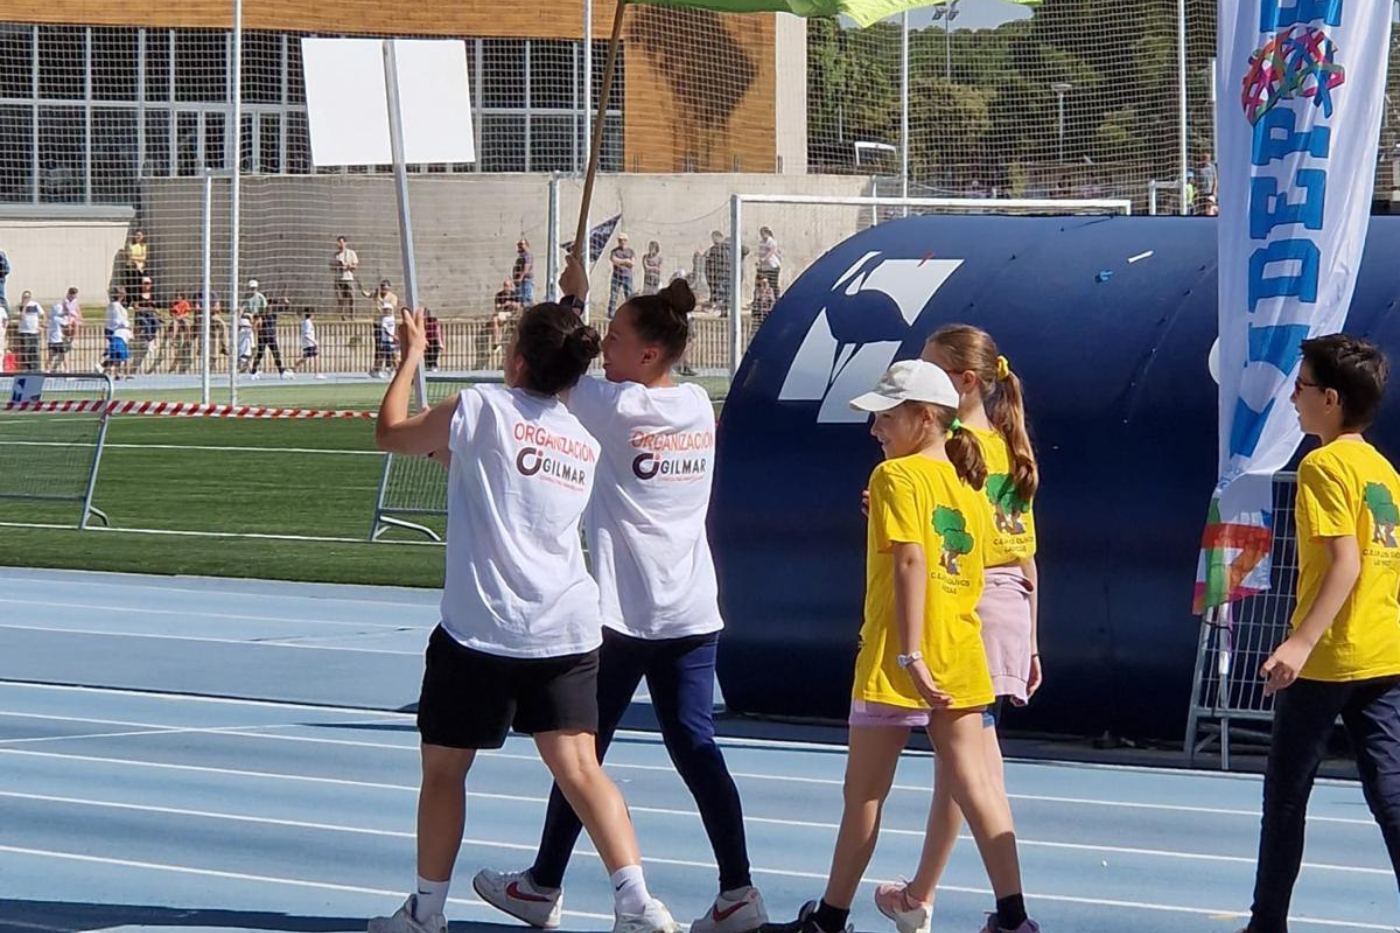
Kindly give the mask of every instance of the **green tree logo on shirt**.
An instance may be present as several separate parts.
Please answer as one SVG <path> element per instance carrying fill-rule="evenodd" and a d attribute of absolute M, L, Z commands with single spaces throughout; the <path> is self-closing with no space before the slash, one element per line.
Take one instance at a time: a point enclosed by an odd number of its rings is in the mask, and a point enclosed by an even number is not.
<path fill-rule="evenodd" d="M 951 575 L 959 575 L 958 558 L 972 552 L 974 545 L 974 540 L 971 534 L 967 532 L 965 518 L 959 510 L 940 506 L 935 509 L 932 521 L 935 532 L 941 536 L 943 544 L 940 556 L 940 566 Z"/>
<path fill-rule="evenodd" d="M 986 493 L 994 508 L 994 520 L 997 531 L 1003 534 L 1020 535 L 1027 531 L 1021 517 L 1031 507 L 1018 493 L 1011 474 L 993 474 L 988 476 L 985 487 Z"/>
<path fill-rule="evenodd" d="M 1373 517 L 1374 524 L 1373 543 L 1392 548 L 1397 548 L 1396 527 L 1400 522 L 1400 510 L 1397 506 L 1390 490 L 1382 484 L 1373 482 L 1366 485 L 1364 500 Z"/>

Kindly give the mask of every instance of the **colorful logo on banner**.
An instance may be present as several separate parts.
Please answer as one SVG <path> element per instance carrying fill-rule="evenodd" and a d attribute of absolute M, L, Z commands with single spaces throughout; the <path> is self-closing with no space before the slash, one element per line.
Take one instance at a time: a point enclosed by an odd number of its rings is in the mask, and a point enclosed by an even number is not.
<path fill-rule="evenodd" d="M 1342 101 L 1348 73 L 1342 58 L 1365 74 L 1375 59 L 1383 76 L 1390 3 L 1375 0 L 1250 0 L 1241 8 L 1226 2 L 1220 8 L 1222 72 L 1239 80 L 1243 120 L 1224 118 L 1220 130 L 1221 185 L 1235 197 L 1220 234 L 1221 472 L 1203 536 L 1194 600 L 1197 613 L 1269 589 L 1273 522 L 1273 475 L 1288 464 L 1302 436 L 1288 400 L 1305 338 L 1342 329 L 1364 240 L 1375 164 L 1373 134 L 1378 133 L 1381 83 L 1359 89 L 1360 98 Z M 1347 190 L 1329 195 L 1329 181 Z"/>

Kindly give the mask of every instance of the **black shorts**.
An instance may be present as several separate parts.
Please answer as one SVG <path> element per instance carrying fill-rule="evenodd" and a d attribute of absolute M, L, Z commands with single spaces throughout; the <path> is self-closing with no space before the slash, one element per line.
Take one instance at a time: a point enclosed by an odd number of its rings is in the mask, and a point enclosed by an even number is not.
<path fill-rule="evenodd" d="M 598 724 L 597 692 L 598 652 L 541 659 L 505 658 L 466 648 L 439 626 L 432 632 L 426 654 L 426 668 L 418 707 L 417 724 L 423 743 L 462 749 L 501 749 L 511 729 L 526 735 L 558 731 L 597 733 Z"/>
<path fill-rule="evenodd" d="M 303 347 L 303 358 L 306 359 L 316 358 L 319 354 L 319 348 L 315 346 Z"/>
<path fill-rule="evenodd" d="M 65 356 L 69 351 L 69 345 L 66 343 L 49 343 L 48 349 L 51 356 Z"/>

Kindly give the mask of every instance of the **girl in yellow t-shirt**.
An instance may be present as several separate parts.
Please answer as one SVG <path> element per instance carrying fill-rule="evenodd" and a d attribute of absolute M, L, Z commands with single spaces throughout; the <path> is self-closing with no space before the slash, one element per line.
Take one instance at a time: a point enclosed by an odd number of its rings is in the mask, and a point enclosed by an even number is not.
<path fill-rule="evenodd" d="M 987 465 L 988 479 L 979 502 L 990 527 L 985 543 L 985 587 L 976 608 L 996 699 L 984 718 L 985 751 L 990 774 L 999 793 L 1005 798 L 1004 766 L 996 729 L 1001 703 L 1009 698 L 1014 705 L 1025 705 L 1042 683 L 1037 633 L 1036 529 L 1032 505 L 1039 486 L 1038 468 L 1026 424 L 1022 384 L 989 334 L 975 327 L 958 324 L 942 327 L 927 340 L 922 357 L 947 373 L 959 393 L 958 416 L 968 433 L 977 439 Z M 924 849 L 917 870 L 909 883 L 878 885 L 874 897 L 880 911 L 894 922 L 899 933 L 928 933 L 935 890 L 951 856 L 963 818 L 939 763 Z"/>
<path fill-rule="evenodd" d="M 942 766 L 943 782 L 966 815 L 998 900 L 983 933 L 1037 933 L 1039 927 L 1026 917 L 1011 812 L 988 767 L 982 714 L 995 697 L 975 611 L 983 589 L 983 556 L 990 525 L 982 500 L 986 469 L 978 440 L 958 420 L 959 395 L 947 373 L 931 363 L 915 359 L 894 364 L 873 391 L 851 401 L 853 408 L 876 413 L 872 430 L 886 457 L 870 478 L 865 615 L 853 689 L 843 815 L 823 900 L 805 905 L 794 923 L 768 925 L 768 933 L 843 933 L 860 880 L 873 854 L 883 805 L 911 727 L 926 729 Z"/>

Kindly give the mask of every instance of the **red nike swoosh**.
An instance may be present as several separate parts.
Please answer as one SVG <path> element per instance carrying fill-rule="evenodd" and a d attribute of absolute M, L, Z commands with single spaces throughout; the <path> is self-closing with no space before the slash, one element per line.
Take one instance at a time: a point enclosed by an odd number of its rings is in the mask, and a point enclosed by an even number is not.
<path fill-rule="evenodd" d="M 743 908 L 747 905 L 747 901 L 742 901 L 730 907 L 720 911 L 716 905 L 712 912 L 713 918 L 716 922 L 723 922 Z"/>
<path fill-rule="evenodd" d="M 540 903 L 549 903 L 551 898 L 543 896 L 527 894 L 520 891 L 517 882 L 511 882 L 506 889 L 506 893 L 511 898 L 529 902 Z"/>

